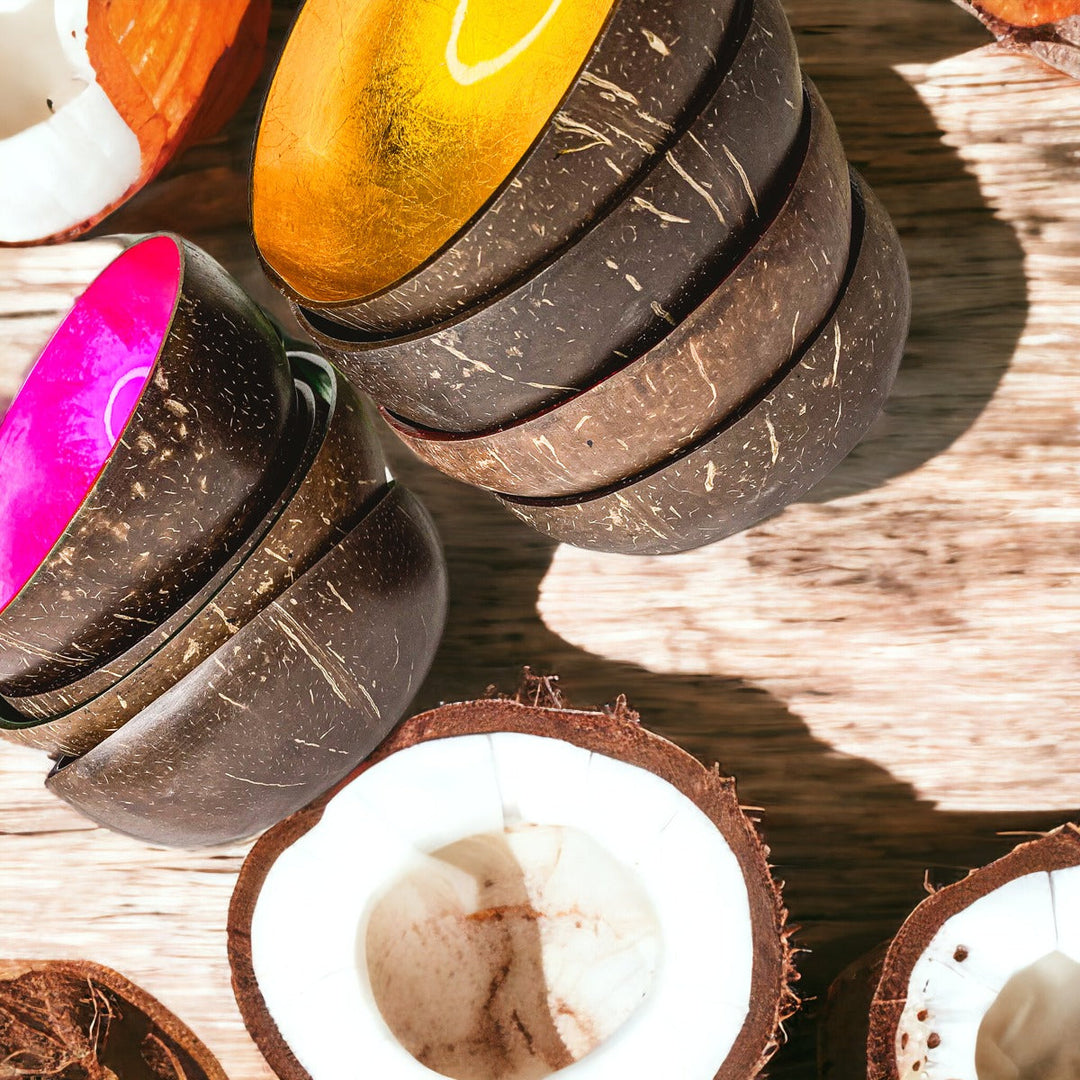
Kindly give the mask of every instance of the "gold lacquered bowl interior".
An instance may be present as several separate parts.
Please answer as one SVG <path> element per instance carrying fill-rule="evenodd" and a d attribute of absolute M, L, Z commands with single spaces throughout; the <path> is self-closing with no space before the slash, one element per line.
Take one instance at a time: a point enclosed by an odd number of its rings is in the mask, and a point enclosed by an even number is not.
<path fill-rule="evenodd" d="M 307 0 L 290 35 L 269 91 L 256 144 L 253 180 L 253 224 L 256 241 L 266 262 L 296 294 L 317 304 L 360 299 L 381 291 L 419 267 L 456 235 L 509 176 L 556 110 L 599 35 L 616 0 Z"/>

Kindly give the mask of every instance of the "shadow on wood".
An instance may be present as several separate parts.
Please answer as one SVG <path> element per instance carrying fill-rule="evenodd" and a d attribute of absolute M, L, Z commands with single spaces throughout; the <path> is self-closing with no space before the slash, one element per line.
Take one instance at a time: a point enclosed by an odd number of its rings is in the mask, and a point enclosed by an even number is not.
<path fill-rule="evenodd" d="M 946 881 L 1009 850 L 1016 841 L 995 834 L 1017 830 L 1045 830 L 1069 818 L 1068 812 L 977 814 L 942 813 L 880 767 L 864 759 L 842 754 L 811 735 L 804 722 L 771 694 L 735 678 L 666 675 L 583 652 L 549 630 L 537 614 L 537 595 L 555 546 L 505 515 L 490 497 L 422 467 L 401 448 L 389 446 L 395 472 L 422 498 L 437 520 L 446 547 L 451 581 L 450 613 L 442 648 L 413 708 L 416 712 L 443 702 L 477 697 L 489 684 L 508 694 L 517 688 L 523 663 L 540 673 L 557 673 L 571 706 L 590 707 L 612 702 L 622 692 L 647 725 L 679 743 L 708 765 L 715 761 L 737 777 L 742 803 L 763 808 L 763 827 L 794 923 L 804 928 L 796 940 L 811 952 L 800 958 L 800 994 L 812 1000 L 791 1026 L 792 1043 L 780 1053 L 769 1075 L 805 1079 L 815 1056 L 816 1004 L 840 969 L 893 932 L 923 896 L 924 870 L 933 866 Z M 678 603 L 678 597 L 657 596 L 658 618 L 664 605 Z"/>
<path fill-rule="evenodd" d="M 883 416 L 847 460 L 806 497 L 818 503 L 871 488 L 915 468 L 942 451 L 967 430 L 996 391 L 1024 329 L 1028 308 L 1023 251 L 1012 226 L 996 217 L 959 153 L 947 144 L 930 111 L 914 89 L 892 67 L 932 63 L 987 43 L 990 37 L 965 13 L 937 0 L 903 4 L 864 4 L 857 11 L 836 1 L 788 0 L 786 6 L 797 36 L 804 69 L 814 79 L 836 119 L 849 158 L 872 185 L 896 223 L 908 257 L 913 289 L 913 317 L 907 353 Z"/>

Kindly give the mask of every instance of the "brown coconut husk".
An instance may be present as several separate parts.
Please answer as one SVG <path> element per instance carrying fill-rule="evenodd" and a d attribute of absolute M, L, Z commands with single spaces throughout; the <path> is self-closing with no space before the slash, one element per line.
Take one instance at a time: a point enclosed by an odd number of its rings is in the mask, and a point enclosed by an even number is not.
<path fill-rule="evenodd" d="M 0 1080 L 44 1078 L 51 1080 L 227 1080 L 219 1063 L 192 1031 L 151 995 L 111 969 L 86 961 L 0 960 Z"/>

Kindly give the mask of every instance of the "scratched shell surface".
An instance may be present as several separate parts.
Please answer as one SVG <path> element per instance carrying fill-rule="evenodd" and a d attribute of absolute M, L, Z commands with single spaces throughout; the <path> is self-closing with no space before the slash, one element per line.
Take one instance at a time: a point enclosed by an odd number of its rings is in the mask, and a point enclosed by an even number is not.
<path fill-rule="evenodd" d="M 807 115 L 810 128 L 803 163 L 785 204 L 755 247 L 694 311 L 653 348 L 606 379 L 554 409 L 486 436 L 443 438 L 395 424 L 395 430 L 421 458 L 460 479 L 506 494 L 534 497 L 553 497 L 591 491 L 634 475 L 665 460 L 722 421 L 789 363 L 794 352 L 818 329 L 835 302 L 847 264 L 850 245 L 851 199 L 847 164 L 833 121 L 818 97 L 811 95 Z"/>
<path fill-rule="evenodd" d="M 71 680 L 103 664 L 137 640 L 201 587 L 232 554 L 271 505 L 289 478 L 287 433 L 295 416 L 295 389 L 280 336 L 261 311 L 217 263 L 198 249 L 178 239 L 184 258 L 178 304 L 154 369 L 132 417 L 94 487 L 38 570 L 0 616 L 0 692 L 34 693 Z"/>
<path fill-rule="evenodd" d="M 291 459 L 293 475 L 269 511 L 213 576 L 179 608 L 118 655 L 77 679 L 35 694 L 0 696 L 0 736 L 52 751 L 59 749 L 72 720 L 67 714 L 116 686 L 181 631 L 211 603 L 264 538 L 294 493 L 318 443 L 316 401 L 311 391 L 296 380 L 296 422 L 290 436 L 297 443 L 295 456 Z M 65 718 L 45 728 L 29 726 L 60 716 Z"/>
<path fill-rule="evenodd" d="M 152 843 L 186 847 L 216 844 L 251 835 L 301 807 L 345 775 L 373 750 L 401 717 L 426 674 L 439 641 L 446 608 L 446 573 L 438 538 L 427 512 L 405 489 L 394 485 L 351 533 L 216 652 L 115 733 L 49 776 L 48 788 L 99 824 Z"/>
<path fill-rule="evenodd" d="M 380 405 L 418 425 L 453 432 L 484 431 L 535 413 L 584 388 L 657 342 L 702 299 L 719 276 L 728 271 L 754 242 L 784 196 L 790 177 L 785 175 L 798 137 L 803 98 L 795 43 L 778 0 L 756 0 L 737 53 L 702 111 L 620 204 L 533 276 L 434 330 L 406 338 L 366 342 L 313 313 L 299 315 L 319 345 Z"/>
<path fill-rule="evenodd" d="M 82 754 L 126 722 L 213 652 L 350 532 L 385 485 L 385 460 L 372 426 L 355 391 L 322 358 L 293 354 L 294 369 L 303 374 L 306 363 L 311 383 L 318 386 L 315 437 L 297 485 L 273 511 L 273 518 L 258 543 L 188 618 L 166 638 L 150 635 L 157 648 L 128 650 L 142 653 L 124 676 L 110 681 L 98 694 L 69 703 L 67 712 L 56 705 L 71 694 L 71 688 L 32 700 L 16 699 L 11 704 L 30 717 L 66 713 L 44 724 L 5 733 L 14 740 L 39 747 L 56 756 Z"/>
<path fill-rule="evenodd" d="M 771 515 L 809 490 L 847 455 L 883 407 L 902 355 L 910 316 L 910 288 L 904 254 L 888 216 L 869 188 L 859 180 L 855 219 L 855 264 L 836 312 L 801 357 L 759 400 L 682 456 L 645 475 L 580 501 L 501 500 L 519 518 L 556 540 L 587 548 L 630 554 L 661 554 L 699 547 L 746 528 Z"/>
<path fill-rule="evenodd" d="M 446 318 L 488 296 L 555 253 L 625 191 L 656 153 L 663 153 L 703 102 L 700 97 L 718 65 L 728 63 L 728 31 L 736 9 L 749 0 L 621 0 L 582 70 L 543 133 L 496 194 L 455 239 L 410 276 L 376 296 L 347 305 L 320 307 L 327 316 L 375 333 L 403 333 Z"/>

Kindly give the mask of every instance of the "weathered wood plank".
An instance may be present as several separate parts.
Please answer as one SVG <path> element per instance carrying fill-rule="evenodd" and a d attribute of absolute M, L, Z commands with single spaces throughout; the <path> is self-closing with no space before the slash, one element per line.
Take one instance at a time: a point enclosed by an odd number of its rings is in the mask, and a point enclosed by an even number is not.
<path fill-rule="evenodd" d="M 908 355 L 885 416 L 860 448 L 809 501 L 715 548 L 667 559 L 639 560 L 555 548 L 502 513 L 493 502 L 392 451 L 397 472 L 429 503 L 443 532 L 454 584 L 445 644 L 417 705 L 475 695 L 491 682 L 512 689 L 521 663 L 562 673 L 566 692 L 584 705 L 627 692 L 647 722 L 738 775 L 744 801 L 764 808 L 763 821 L 805 945 L 803 993 L 817 997 L 846 961 L 892 931 L 920 894 L 927 865 L 947 878 L 1012 846 L 998 831 L 1045 828 L 1078 812 L 1080 764 L 1068 750 L 1080 732 L 1080 598 L 1075 587 L 1080 513 L 1080 416 L 1080 87 L 1038 65 L 997 53 L 976 23 L 942 0 L 790 0 L 805 65 L 836 114 L 848 150 L 895 217 L 911 263 L 916 311 Z M 0 872 L 6 903 L 0 949 L 5 955 L 84 956 L 115 966 L 157 993 L 202 1035 L 236 1079 L 268 1075 L 232 1004 L 224 952 L 224 912 L 243 846 L 212 853 L 172 853 L 129 842 L 89 827 L 46 795 L 40 783 L 45 764 L 32 752 L 0 747 Z M 259 273 L 244 227 L 246 159 L 255 104 L 221 138 L 189 153 L 108 225 L 119 230 L 178 228 L 208 247 L 281 315 L 283 308 Z M 0 396 L 8 394 L 78 288 L 108 256 L 108 246 L 94 240 L 74 247 L 0 252 Z M 811 1004 L 773 1070 L 776 1076 L 811 1076 L 815 1006 Z"/>

